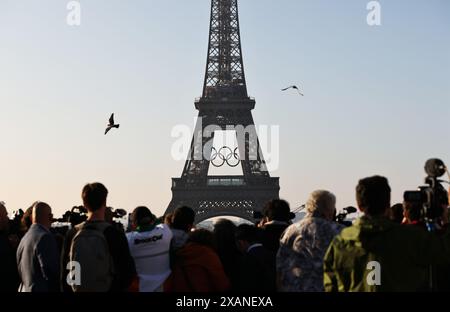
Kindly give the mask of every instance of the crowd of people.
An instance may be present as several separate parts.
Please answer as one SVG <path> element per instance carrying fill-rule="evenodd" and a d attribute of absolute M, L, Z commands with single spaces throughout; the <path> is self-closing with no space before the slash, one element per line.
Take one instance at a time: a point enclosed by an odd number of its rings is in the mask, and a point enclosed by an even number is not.
<path fill-rule="evenodd" d="M 335 291 L 401 291 L 450 290 L 450 235 L 448 227 L 448 192 L 440 198 L 441 215 L 435 220 L 437 231 L 429 232 L 423 217 L 423 208 L 419 203 L 407 202 L 391 206 L 391 191 L 387 178 L 376 176 L 360 180 L 356 188 L 357 205 L 363 215 L 348 227 L 336 222 L 336 196 L 329 191 L 319 190 L 312 192 L 306 204 L 306 217 L 292 224 L 289 204 L 285 200 L 273 199 L 263 207 L 263 219 L 255 224 L 236 224 L 227 218 L 216 221 L 212 231 L 195 227 L 195 210 L 185 206 L 178 208 L 171 214 L 158 219 L 147 207 L 137 207 L 131 215 L 131 230 L 127 233 L 112 225 L 106 214 L 108 190 L 100 183 L 87 184 L 82 191 L 83 206 L 87 209 L 87 220 L 73 227 L 62 238 L 51 231 L 53 219 L 51 206 L 43 202 L 35 202 L 24 217 L 25 234 L 20 239 L 9 231 L 9 220 L 5 206 L 0 203 L 0 292 L 177 292 L 312 292 Z"/>

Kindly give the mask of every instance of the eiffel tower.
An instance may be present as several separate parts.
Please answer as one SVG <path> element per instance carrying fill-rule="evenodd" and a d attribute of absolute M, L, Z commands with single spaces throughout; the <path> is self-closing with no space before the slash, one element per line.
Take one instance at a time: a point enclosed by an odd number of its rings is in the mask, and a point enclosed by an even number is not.
<path fill-rule="evenodd" d="M 207 64 L 202 97 L 195 100 L 195 106 L 199 113 L 190 150 L 181 178 L 172 178 L 172 199 L 165 214 L 173 212 L 178 206 L 185 205 L 196 210 L 196 223 L 216 216 L 235 216 L 254 222 L 254 212 L 261 211 L 265 203 L 271 199 L 279 198 L 279 178 L 270 177 L 260 147 L 251 111 L 255 108 L 255 100 L 248 96 L 242 56 L 237 0 L 212 0 Z M 224 130 L 236 129 L 238 147 L 234 149 L 226 146 L 219 150 L 213 147 L 214 131 Z M 209 176 L 210 163 L 216 167 L 227 165 L 233 167 L 241 165 L 243 176 Z"/>

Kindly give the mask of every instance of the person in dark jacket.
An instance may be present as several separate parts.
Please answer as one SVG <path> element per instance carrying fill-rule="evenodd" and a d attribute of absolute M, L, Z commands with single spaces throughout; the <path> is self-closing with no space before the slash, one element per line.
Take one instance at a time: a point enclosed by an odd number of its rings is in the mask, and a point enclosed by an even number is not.
<path fill-rule="evenodd" d="M 217 244 L 217 251 L 224 268 L 227 275 L 230 280 L 232 286 L 232 290 L 236 289 L 239 282 L 239 266 L 242 256 L 240 252 L 237 247 L 235 239 L 236 226 L 231 220 L 225 219 L 220 219 L 214 223 L 214 234 Z"/>
<path fill-rule="evenodd" d="M 7 211 L 5 206 L 0 202 L 0 292 L 16 292 L 18 288 L 19 284 L 19 278 L 17 270 L 16 259 L 16 250 L 12 245 L 8 234 L 9 221 Z"/>
<path fill-rule="evenodd" d="M 171 251 L 172 255 L 174 254 L 185 245 L 189 237 L 189 233 L 190 233 L 194 226 L 195 216 L 195 211 L 191 208 L 187 206 L 183 206 L 176 208 L 170 220 L 170 225 L 173 235 L 171 246 Z"/>
<path fill-rule="evenodd" d="M 32 215 L 32 225 L 20 242 L 17 252 L 17 264 L 21 282 L 19 289 L 20 292 L 55 292 L 59 291 L 59 275 L 60 271 L 59 262 L 59 258 L 56 241 L 53 234 L 49 231 L 53 217 L 51 208 L 48 204 L 41 202 L 36 202 L 33 208 Z"/>
<path fill-rule="evenodd" d="M 103 234 L 109 248 L 109 252 L 112 259 L 114 271 L 109 291 L 117 292 L 118 291 L 126 291 L 130 286 L 136 273 L 135 265 L 128 246 L 128 242 L 124 233 L 120 231 L 115 227 L 105 221 L 105 214 L 108 191 L 104 185 L 100 183 L 92 183 L 85 186 L 82 191 L 82 197 L 84 206 L 88 212 L 88 217 L 83 226 L 87 226 L 100 229 L 104 229 Z M 72 292 L 72 288 L 67 283 L 67 276 L 71 273 L 67 269 L 67 265 L 70 260 L 70 253 L 71 245 L 75 236 L 81 228 L 76 227 L 67 233 L 63 248 L 61 261 L 63 270 L 61 276 L 62 289 L 66 292 Z"/>
<path fill-rule="evenodd" d="M 247 224 L 243 224 L 237 227 L 235 236 L 237 245 L 243 256 L 240 267 L 239 279 L 237 284 L 236 291 L 243 292 L 272 292 L 276 291 L 276 276 L 275 259 L 270 251 L 262 244 L 261 233 L 260 229 L 252 225 Z"/>
<path fill-rule="evenodd" d="M 389 219 L 394 222 L 398 224 L 402 224 L 404 220 L 404 207 L 402 203 L 398 203 L 390 207 L 389 215 Z"/>
<path fill-rule="evenodd" d="M 263 209 L 263 213 L 264 217 L 259 226 L 260 226 L 262 230 L 263 240 L 263 245 L 272 253 L 274 258 L 275 258 L 278 251 L 281 237 L 286 228 L 291 225 L 291 216 L 289 203 L 284 200 L 275 199 L 268 202 Z"/>

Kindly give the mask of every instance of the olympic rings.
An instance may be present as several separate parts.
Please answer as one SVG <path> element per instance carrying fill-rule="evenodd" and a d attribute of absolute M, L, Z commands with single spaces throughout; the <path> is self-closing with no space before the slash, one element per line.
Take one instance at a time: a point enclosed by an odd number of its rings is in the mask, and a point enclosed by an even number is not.
<path fill-rule="evenodd" d="M 240 163 L 240 158 L 238 152 L 238 148 L 235 148 L 234 151 L 230 148 L 226 146 L 223 147 L 217 151 L 214 147 L 212 147 L 211 152 L 211 164 L 215 167 L 221 167 L 226 163 L 228 166 L 233 167 L 237 167 Z M 220 160 L 217 162 L 218 158 Z"/>

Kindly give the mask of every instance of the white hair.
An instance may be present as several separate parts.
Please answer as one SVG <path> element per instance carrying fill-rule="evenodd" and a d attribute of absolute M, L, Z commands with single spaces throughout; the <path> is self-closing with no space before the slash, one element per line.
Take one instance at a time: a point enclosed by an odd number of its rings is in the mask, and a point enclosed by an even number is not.
<path fill-rule="evenodd" d="M 334 194 L 328 191 L 324 190 L 317 190 L 312 192 L 306 204 L 306 209 L 309 214 L 320 215 L 325 215 L 331 212 L 334 212 L 336 202 L 336 198 Z"/>

